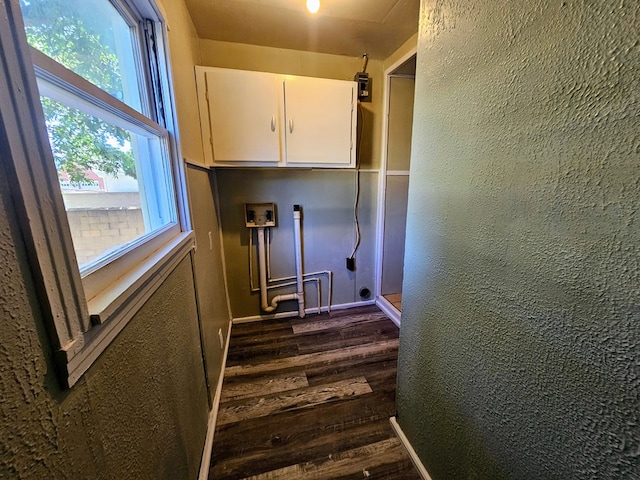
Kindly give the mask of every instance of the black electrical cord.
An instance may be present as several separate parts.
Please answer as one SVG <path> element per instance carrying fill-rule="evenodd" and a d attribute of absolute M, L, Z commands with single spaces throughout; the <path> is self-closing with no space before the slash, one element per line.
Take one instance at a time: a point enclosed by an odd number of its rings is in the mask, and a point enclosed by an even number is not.
<path fill-rule="evenodd" d="M 358 215 L 358 210 L 360 195 L 360 159 L 362 147 L 362 140 L 364 129 L 364 112 L 360 101 L 358 99 L 358 111 L 360 114 L 360 122 L 358 122 L 359 128 L 356 146 L 357 152 L 355 169 L 356 167 L 355 182 L 354 217 L 354 221 L 356 229 L 356 238 L 354 246 L 350 256 L 348 258 L 352 261 L 361 242 L 361 234 Z"/>

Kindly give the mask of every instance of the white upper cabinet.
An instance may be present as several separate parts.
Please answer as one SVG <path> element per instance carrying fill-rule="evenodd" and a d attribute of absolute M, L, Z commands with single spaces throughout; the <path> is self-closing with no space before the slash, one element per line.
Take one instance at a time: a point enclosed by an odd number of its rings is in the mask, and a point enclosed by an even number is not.
<path fill-rule="evenodd" d="M 273 75 L 268 73 L 212 68 L 207 68 L 197 71 L 200 117 L 205 155 L 208 164 L 212 165 L 216 162 L 237 162 L 241 164 L 271 163 L 276 164 L 282 161 L 280 144 L 281 140 L 280 128 L 283 112 L 282 105 L 283 101 L 282 82 Z"/>
<path fill-rule="evenodd" d="M 317 167 L 348 168 L 355 166 L 356 98 L 356 82 L 207 67 L 196 67 L 199 107 L 205 157 L 207 165 Z"/>
<path fill-rule="evenodd" d="M 287 165 L 342 166 L 353 166 L 353 154 L 355 150 L 354 136 L 356 111 L 355 106 L 355 82 L 303 77 L 286 76 L 285 80 L 286 160 Z"/>

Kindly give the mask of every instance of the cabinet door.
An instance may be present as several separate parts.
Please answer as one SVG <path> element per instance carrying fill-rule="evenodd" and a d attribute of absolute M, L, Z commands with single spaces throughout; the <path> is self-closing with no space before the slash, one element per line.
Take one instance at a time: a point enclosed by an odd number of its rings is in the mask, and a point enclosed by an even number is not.
<path fill-rule="evenodd" d="M 355 131 L 355 82 L 303 77 L 285 77 L 286 165 L 338 167 L 350 167 L 355 165 L 355 143 L 353 139 Z"/>
<path fill-rule="evenodd" d="M 213 68 L 209 68 L 205 73 L 211 141 L 214 163 L 225 162 L 277 163 L 281 160 L 280 135 L 280 124 L 282 117 L 282 78 L 268 73 Z"/>

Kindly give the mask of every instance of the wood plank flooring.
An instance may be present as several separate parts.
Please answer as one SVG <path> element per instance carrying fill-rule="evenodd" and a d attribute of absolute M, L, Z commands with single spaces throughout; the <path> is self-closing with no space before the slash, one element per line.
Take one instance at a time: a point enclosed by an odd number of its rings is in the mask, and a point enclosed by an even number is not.
<path fill-rule="evenodd" d="M 385 299 L 391 303 L 398 311 L 402 311 L 402 295 L 401 293 L 397 293 L 395 294 L 387 294 L 383 295 Z"/>
<path fill-rule="evenodd" d="M 209 480 L 240 479 L 387 479 L 420 480 L 419 475 L 389 424 L 389 417 L 395 414 L 395 391 L 398 339 L 398 328 L 374 306 L 298 318 L 233 325 L 209 472 Z"/>

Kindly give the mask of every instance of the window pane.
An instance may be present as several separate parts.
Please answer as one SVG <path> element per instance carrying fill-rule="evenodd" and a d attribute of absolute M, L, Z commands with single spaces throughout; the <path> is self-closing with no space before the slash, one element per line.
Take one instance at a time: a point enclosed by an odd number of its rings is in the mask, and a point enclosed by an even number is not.
<path fill-rule="evenodd" d="M 108 0 L 20 0 L 28 41 L 34 47 L 74 72 L 135 109 L 141 111 L 140 83 L 138 77 L 135 59 L 135 28 L 129 25 L 121 15 Z"/>
<path fill-rule="evenodd" d="M 67 212 L 75 250 L 81 270 L 86 270 L 105 257 L 122 250 L 145 235 L 177 221 L 165 138 L 142 132 L 137 128 L 130 129 L 119 127 L 48 97 L 41 97 L 50 141 Z"/>

